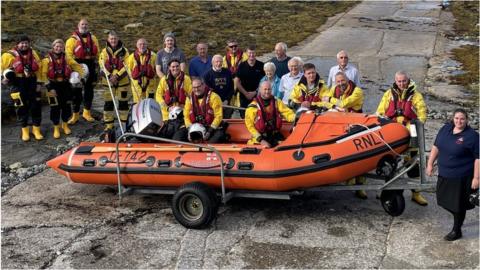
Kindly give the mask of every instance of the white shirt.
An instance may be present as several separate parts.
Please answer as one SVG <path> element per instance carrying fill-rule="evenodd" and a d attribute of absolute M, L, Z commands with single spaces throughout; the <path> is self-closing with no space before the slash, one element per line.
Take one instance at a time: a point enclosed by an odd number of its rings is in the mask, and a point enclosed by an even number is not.
<path fill-rule="evenodd" d="M 327 82 L 327 84 L 329 88 L 334 85 L 335 85 L 335 76 L 338 72 L 342 72 L 345 73 L 349 80 L 354 82 L 356 86 L 361 87 L 359 77 L 360 77 L 359 72 L 356 67 L 348 63 L 344 70 L 341 70 L 339 65 L 334 66 L 330 69 L 329 76 Z"/>
<path fill-rule="evenodd" d="M 296 85 L 303 75 L 303 73 L 299 72 L 296 76 L 292 76 L 290 72 L 284 75 L 283 75 L 280 81 L 279 91 L 284 93 L 283 94 L 283 98 L 282 99 L 283 103 L 287 104 L 288 106 L 288 101 L 290 98 L 291 93 L 295 85 Z"/>

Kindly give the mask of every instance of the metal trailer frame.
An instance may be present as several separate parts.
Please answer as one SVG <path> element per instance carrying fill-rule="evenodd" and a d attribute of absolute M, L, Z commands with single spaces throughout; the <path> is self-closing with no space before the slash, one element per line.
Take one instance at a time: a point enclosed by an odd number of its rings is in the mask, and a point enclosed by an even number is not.
<path fill-rule="evenodd" d="M 306 192 L 316 192 L 330 190 L 346 191 L 367 190 L 374 190 L 378 191 L 389 190 L 403 190 L 407 189 L 424 190 L 430 190 L 435 188 L 435 182 L 427 181 L 425 173 L 426 161 L 425 136 L 423 123 L 419 121 L 414 121 L 414 126 L 417 134 L 412 134 L 410 146 L 418 146 L 418 153 L 407 163 L 403 162 L 403 166 L 397 169 L 399 172 L 390 179 L 377 175 L 368 173 L 364 175 L 368 182 L 376 182 L 363 185 L 354 185 L 334 184 L 282 192 L 261 191 L 249 190 L 226 190 L 224 180 L 225 172 L 223 159 L 221 154 L 214 146 L 196 144 L 157 137 L 132 133 L 125 133 L 116 140 L 116 164 L 117 172 L 118 192 L 119 200 L 124 195 L 135 193 L 144 194 L 162 194 L 171 195 L 175 194 L 177 188 L 173 187 L 143 187 L 129 186 L 127 187 L 122 185 L 118 150 L 119 152 L 119 144 L 124 138 L 133 137 L 191 146 L 206 149 L 215 152 L 219 159 L 221 190 L 217 193 L 221 198 L 221 202 L 225 204 L 230 200 L 237 197 L 250 198 L 290 200 L 294 196 L 302 195 Z M 418 162 L 420 169 L 420 181 L 404 177 L 404 174 L 413 169 Z"/>

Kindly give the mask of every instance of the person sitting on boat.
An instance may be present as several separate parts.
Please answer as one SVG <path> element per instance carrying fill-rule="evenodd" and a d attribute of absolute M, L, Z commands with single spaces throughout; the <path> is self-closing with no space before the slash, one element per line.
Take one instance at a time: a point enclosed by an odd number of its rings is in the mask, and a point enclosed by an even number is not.
<path fill-rule="evenodd" d="M 126 123 L 128 116 L 129 104 L 128 106 L 129 97 L 128 93 L 129 91 L 128 87 L 130 83 L 127 71 L 125 66 L 124 61 L 129 55 L 128 50 L 124 47 L 122 42 L 115 31 L 109 31 L 107 39 L 106 46 L 99 55 L 99 64 L 109 81 L 108 83 L 104 75 L 101 82 L 108 90 L 109 84 L 113 93 L 109 91 L 104 91 L 104 110 L 103 117 L 105 126 L 105 130 L 113 129 L 115 116 L 114 109 L 114 104 L 115 100 L 112 100 L 112 95 L 118 97 L 118 110 L 120 119 L 122 123 Z"/>
<path fill-rule="evenodd" d="M 159 135 L 166 138 L 173 138 L 178 130 L 185 125 L 183 117 L 178 117 L 174 119 L 169 119 L 169 113 L 173 107 L 179 107 L 183 109 L 186 103 L 187 97 L 191 94 L 192 88 L 192 83 L 190 77 L 180 70 L 180 60 L 172 58 L 168 64 L 168 73 L 164 76 L 162 78 L 158 86 L 155 96 L 156 101 L 161 105 L 162 119 L 167 120 L 164 126 L 168 132 Z"/>
<path fill-rule="evenodd" d="M 352 81 L 348 78 L 346 74 L 340 71 L 335 74 L 335 79 L 334 84 L 330 91 L 329 95 L 322 97 L 322 101 L 329 103 L 329 108 L 337 111 L 346 112 L 362 112 L 363 100 L 363 91 Z M 347 185 L 353 185 L 355 184 L 360 185 L 366 183 L 366 179 L 362 176 L 358 176 L 347 181 Z M 368 199 L 367 193 L 363 190 L 357 190 L 355 193 L 356 196 L 362 199 Z"/>
<path fill-rule="evenodd" d="M 52 44 L 52 49 L 42 61 L 42 65 L 40 80 L 45 83 L 48 93 L 47 91 L 48 102 L 50 106 L 50 118 L 53 123 L 54 127 L 53 137 L 56 139 L 60 138 L 60 118 L 62 121 L 62 128 L 65 135 L 71 134 L 71 130 L 68 125 L 68 121 L 72 115 L 71 98 L 72 87 L 69 81 L 71 77 L 72 73 L 77 73 L 79 79 L 85 75 L 82 66 L 72 58 L 68 57 L 65 53 L 65 43 L 60 39 L 55 39 Z"/>
<path fill-rule="evenodd" d="M 205 84 L 199 77 L 192 80 L 192 94 L 187 98 L 184 109 L 184 115 L 185 127 L 179 129 L 174 135 L 174 139 L 177 140 L 187 141 L 188 129 L 194 124 L 200 124 L 206 129 L 202 140 L 211 143 L 218 143 L 223 141 L 225 137 L 225 132 L 223 122 L 223 117 L 222 102 L 220 96 L 207 86 Z"/>
<path fill-rule="evenodd" d="M 212 68 L 203 75 L 203 78 L 206 85 L 211 88 L 220 96 L 224 105 L 228 105 L 234 93 L 234 87 L 233 78 L 231 73 L 229 69 L 222 67 L 222 56 L 217 54 L 212 57 Z M 233 114 L 233 109 L 229 108 L 223 108 L 223 119 L 231 118 L 232 112 Z"/>
<path fill-rule="evenodd" d="M 303 65 L 304 73 L 301 79 L 295 86 L 290 96 L 289 101 L 289 107 L 296 110 L 300 107 L 304 107 L 312 110 L 324 107 L 328 109 L 329 103 L 322 101 L 322 96 L 328 96 L 329 90 L 323 80 L 321 80 L 320 75 L 316 72 L 316 68 L 314 64 L 310 63 L 307 63 Z"/>
<path fill-rule="evenodd" d="M 259 144 L 268 148 L 277 146 L 280 141 L 284 140 L 284 138 L 280 131 L 282 124 L 282 118 L 289 122 L 293 122 L 295 119 L 295 113 L 289 108 L 279 99 L 275 98 L 272 94 L 272 88 L 271 84 L 268 80 L 262 82 L 260 85 L 258 94 L 248 106 L 245 115 L 245 123 L 248 130 L 251 133 L 252 137 L 248 142 L 248 144 Z"/>
<path fill-rule="evenodd" d="M 364 99 L 362 90 L 342 72 L 338 72 L 335 76 L 335 84 L 330 90 L 328 95 L 322 97 L 322 101 L 329 103 L 329 109 L 332 109 L 343 112 L 362 112 L 363 100 Z"/>
<path fill-rule="evenodd" d="M 141 38 L 137 40 L 136 49 L 133 53 L 128 56 L 126 62 L 131 78 L 131 83 L 133 102 L 137 103 L 146 98 L 155 98 L 155 91 L 157 84 L 155 73 L 155 68 L 156 54 L 148 48 L 148 44 L 145 38 Z"/>
<path fill-rule="evenodd" d="M 410 121 L 417 119 L 423 123 L 425 123 L 427 116 L 427 109 L 422 94 L 417 89 L 415 82 L 409 78 L 406 72 L 402 71 L 395 72 L 395 82 L 391 88 L 386 91 L 382 98 L 376 111 L 377 115 L 384 116 L 404 125 L 408 128 L 410 127 Z M 420 205 L 424 206 L 428 204 L 427 200 L 418 192 L 412 189 L 412 200 Z M 410 177 L 418 177 L 420 168 L 419 167 L 415 167 L 406 173 Z M 411 153 L 412 157 L 416 155 L 418 151 L 413 150 Z"/>

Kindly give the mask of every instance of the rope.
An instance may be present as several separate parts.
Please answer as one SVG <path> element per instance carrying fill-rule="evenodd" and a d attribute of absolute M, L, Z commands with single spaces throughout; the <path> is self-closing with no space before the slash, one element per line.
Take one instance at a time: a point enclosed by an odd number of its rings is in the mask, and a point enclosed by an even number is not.
<path fill-rule="evenodd" d="M 393 149 L 383 138 L 376 133 L 374 132 L 371 133 L 374 135 L 386 145 L 392 152 L 398 156 L 401 156 L 401 154 L 400 154 Z M 352 124 L 352 126 L 359 126 L 363 127 L 368 130 L 370 131 L 371 130 L 368 126 L 361 124 Z"/>

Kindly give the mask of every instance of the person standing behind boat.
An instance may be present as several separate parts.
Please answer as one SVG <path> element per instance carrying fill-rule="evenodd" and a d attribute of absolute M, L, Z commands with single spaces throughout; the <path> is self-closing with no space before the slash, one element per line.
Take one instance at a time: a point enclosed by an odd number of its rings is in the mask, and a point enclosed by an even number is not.
<path fill-rule="evenodd" d="M 192 138 L 187 139 L 188 134 L 193 126 L 200 124 L 205 130 L 203 137 L 203 141 L 207 141 L 209 143 L 219 143 L 223 141 L 225 137 L 225 131 L 222 124 L 223 118 L 222 102 L 220 96 L 218 95 L 211 89 L 199 78 L 194 78 L 192 82 L 192 92 L 187 99 L 184 110 L 185 127 L 182 127 L 175 135 L 173 139 L 185 141 L 192 140 Z"/>
<path fill-rule="evenodd" d="M 65 53 L 65 43 L 60 39 L 56 39 L 52 44 L 52 49 L 42 61 L 41 77 L 41 81 L 44 82 L 48 92 L 47 93 L 48 100 L 50 107 L 50 119 L 53 123 L 54 127 L 53 136 L 56 140 L 61 137 L 60 130 L 60 117 L 62 121 L 61 126 L 65 135 L 71 134 L 71 130 L 69 127 L 67 122 L 72 115 L 71 100 L 72 89 L 69 80 L 73 72 L 78 73 L 78 79 L 84 76 L 84 72 L 82 66 L 73 59 L 68 57 Z"/>
<path fill-rule="evenodd" d="M 341 50 L 342 51 L 338 52 L 336 57 L 338 65 L 332 67 L 329 72 L 329 76 L 327 82 L 328 88 L 332 87 L 335 83 L 335 75 L 339 72 L 343 72 L 349 79 L 349 80 L 354 82 L 356 86 L 361 87 L 359 78 L 360 76 L 358 71 L 357 68 L 350 64 L 349 63 L 349 58 L 346 52 L 347 51 Z"/>
<path fill-rule="evenodd" d="M 346 76 L 346 74 L 340 71 L 335 76 L 335 83 L 327 96 L 322 97 L 322 101 L 329 103 L 329 108 L 337 111 L 346 112 L 362 112 L 363 100 L 364 99 L 363 92 L 357 85 Z M 362 176 L 358 176 L 347 181 L 347 185 L 353 185 L 355 184 L 360 185 L 366 183 L 366 178 Z M 358 190 L 354 192 L 356 196 L 362 199 L 368 199 L 367 193 L 363 190 Z"/>
<path fill-rule="evenodd" d="M 212 57 L 208 56 L 208 44 L 207 44 L 203 42 L 199 42 L 196 47 L 196 48 L 198 55 L 191 59 L 189 63 L 189 76 L 192 78 L 196 77 L 198 78 L 202 78 L 204 74 L 210 70 L 211 70 L 212 66 Z"/>
<path fill-rule="evenodd" d="M 146 98 L 155 98 L 155 91 L 157 86 L 157 82 L 155 74 L 155 68 L 156 54 L 148 48 L 148 44 L 145 38 L 141 38 L 137 40 L 135 53 L 129 55 L 126 60 L 126 64 L 130 74 L 132 94 L 134 103 L 137 103 Z"/>
<path fill-rule="evenodd" d="M 329 90 L 323 80 L 321 80 L 320 75 L 316 71 L 315 65 L 311 63 L 306 63 L 303 67 L 304 73 L 299 82 L 295 86 L 290 96 L 289 101 L 289 107 L 295 110 L 302 107 L 312 110 L 323 107 L 328 109 L 329 103 L 323 102 L 321 98 L 324 96 L 328 96 Z"/>
<path fill-rule="evenodd" d="M 254 46 L 249 46 L 247 50 L 248 59 L 244 62 L 240 63 L 237 74 L 235 78 L 236 85 L 240 93 L 240 107 L 246 108 L 255 97 L 257 94 L 257 89 L 261 78 L 265 76 L 265 73 L 263 69 L 264 63 L 256 59 L 255 48 Z M 241 118 L 245 118 L 245 111 L 240 111 Z"/>
<path fill-rule="evenodd" d="M 30 129 L 28 125 L 29 116 L 31 117 L 33 126 L 32 132 L 36 140 L 41 140 L 44 138 L 41 132 L 40 127 L 42 118 L 41 103 L 41 91 L 37 84 L 37 80 L 40 76 L 41 66 L 41 62 L 37 52 L 32 49 L 30 45 L 31 41 L 28 36 L 23 35 L 18 38 L 16 47 L 2 54 L 1 68 L 2 72 L 11 69 L 8 76 L 2 77 L 2 84 L 11 86 L 11 91 L 10 95 L 14 103 L 16 110 L 18 120 L 21 124 L 21 139 L 25 142 L 30 140 Z"/>
<path fill-rule="evenodd" d="M 109 83 L 103 75 L 102 83 L 107 89 L 110 85 L 114 97 L 118 97 L 118 108 L 120 120 L 122 123 L 126 123 L 128 116 L 128 112 L 129 108 L 128 103 L 129 97 L 128 93 L 130 89 L 128 87 L 130 83 L 127 70 L 125 66 L 125 59 L 127 59 L 129 55 L 128 50 L 124 47 L 122 42 L 115 31 L 110 31 L 107 38 L 106 46 L 100 54 L 99 61 L 102 71 L 108 77 Z M 112 100 L 112 94 L 108 89 L 104 92 L 104 101 L 105 99 L 103 118 L 105 126 L 105 130 L 109 130 L 113 129 L 115 116 L 114 109 L 114 100 Z"/>
<path fill-rule="evenodd" d="M 185 105 L 187 98 L 191 93 L 192 89 L 192 83 L 190 77 L 180 70 L 180 61 L 172 58 L 168 64 L 169 69 L 166 75 L 162 77 L 155 94 L 155 99 L 161 105 L 162 118 L 169 121 L 164 126 L 164 131 L 160 136 L 167 138 L 171 138 L 184 124 L 184 119 L 182 118 L 169 119 L 169 117 L 169 112 L 177 109 L 176 107 L 183 109 Z"/>
<path fill-rule="evenodd" d="M 303 76 L 302 65 L 303 67 L 303 60 L 299 57 L 292 57 L 288 62 L 288 68 L 290 72 L 282 76 L 280 82 L 279 91 L 281 92 L 282 100 L 284 104 L 288 105 L 289 99 L 292 91 L 295 86 Z"/>
<path fill-rule="evenodd" d="M 421 93 L 417 89 L 415 82 L 409 79 L 408 75 L 403 71 L 399 71 L 395 73 L 395 81 L 390 89 L 386 91 L 381 100 L 377 109 L 376 114 L 381 116 L 385 116 L 410 128 L 410 121 L 417 119 L 423 123 L 425 123 L 427 116 L 427 109 Z M 424 206 L 428 205 L 427 200 L 418 192 L 412 189 L 412 200 L 420 205 Z M 406 173 L 410 177 L 418 177 L 420 168 L 417 166 Z M 411 149 L 411 156 L 414 156 L 419 152 Z"/>
<path fill-rule="evenodd" d="M 232 78 L 235 78 L 238 70 L 240 63 L 245 61 L 248 59 L 248 55 L 239 48 L 237 40 L 231 39 L 227 41 L 226 53 L 223 59 L 223 67 L 229 69 L 232 75 Z M 240 94 L 238 91 L 237 83 L 234 79 L 234 90 L 235 92 L 230 102 L 230 105 L 240 107 Z"/>
<path fill-rule="evenodd" d="M 283 42 L 280 42 L 275 45 L 275 57 L 273 57 L 268 61 L 273 63 L 274 64 L 276 68 L 275 75 L 279 78 L 288 73 L 289 71 L 288 66 L 288 62 L 292 58 L 286 55 L 287 49 L 287 44 Z M 274 94 L 276 97 L 275 92 L 274 90 Z"/>
<path fill-rule="evenodd" d="M 76 30 L 72 33 L 71 37 L 66 40 L 66 55 L 70 58 L 74 59 L 77 63 L 86 64 L 88 68 L 88 77 L 83 86 L 83 98 L 82 95 L 82 88 L 73 88 L 73 114 L 67 124 L 74 125 L 79 119 L 80 105 L 83 99 L 84 106 L 82 116 L 86 121 L 91 122 L 95 121 L 91 114 L 91 108 L 94 96 L 94 85 L 97 80 L 96 65 L 95 58 L 97 57 L 99 50 L 99 44 L 97 38 L 92 33 L 88 31 L 88 22 L 86 19 L 82 18 L 79 22 Z"/>
<path fill-rule="evenodd" d="M 272 94 L 272 87 L 270 81 L 263 81 L 260 85 L 258 94 L 249 105 L 246 111 L 245 118 L 245 123 L 248 130 L 252 136 L 248 143 L 249 144 L 259 144 L 268 148 L 277 146 L 280 141 L 284 140 L 283 136 L 280 132 L 282 124 L 282 118 L 289 122 L 293 122 L 295 119 L 295 113 L 289 108 L 279 99 L 275 98 Z"/>
<path fill-rule="evenodd" d="M 221 98 L 223 105 L 228 105 L 233 95 L 234 91 L 234 85 L 232 75 L 230 71 L 226 68 L 222 67 L 222 55 L 214 55 L 212 58 L 212 68 L 203 75 L 203 79 L 206 85 L 215 91 Z M 232 112 L 233 114 L 233 109 L 229 108 L 223 108 L 223 118 L 226 119 L 231 118 Z"/>
<path fill-rule="evenodd" d="M 180 70 L 185 73 L 186 67 L 186 58 L 182 50 L 179 48 L 177 46 L 175 35 L 172 33 L 166 33 L 163 38 L 164 44 L 164 48 L 158 51 L 156 60 L 155 65 L 157 75 L 160 79 L 164 77 L 168 72 L 169 68 L 168 67 L 168 63 L 173 59 L 177 59 L 180 63 Z"/>
<path fill-rule="evenodd" d="M 468 116 L 465 110 L 461 109 L 456 109 L 453 115 L 453 121 L 444 125 L 437 134 L 434 144 L 431 150 L 426 169 L 426 175 L 433 176 L 433 164 L 438 158 L 438 178 L 436 191 L 437 203 L 452 214 L 454 218 L 453 230 L 443 238 L 448 241 L 453 241 L 462 237 L 462 233 L 461 229 L 467 210 L 474 208 L 468 199 L 473 190 L 478 190 L 479 186 L 479 133 L 473 129 L 468 124 Z"/>
<path fill-rule="evenodd" d="M 282 99 L 282 94 L 284 94 L 279 91 L 280 82 L 280 78 L 276 75 L 276 67 L 272 62 L 268 62 L 264 64 L 264 68 L 263 68 L 266 75 L 260 80 L 260 83 L 267 80 L 271 83 L 272 87 L 272 95 L 279 99 Z"/>

